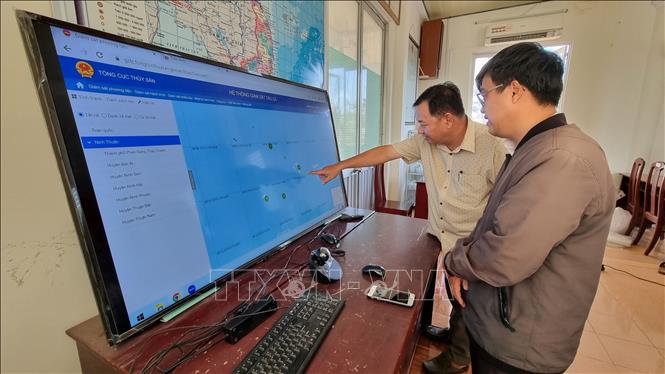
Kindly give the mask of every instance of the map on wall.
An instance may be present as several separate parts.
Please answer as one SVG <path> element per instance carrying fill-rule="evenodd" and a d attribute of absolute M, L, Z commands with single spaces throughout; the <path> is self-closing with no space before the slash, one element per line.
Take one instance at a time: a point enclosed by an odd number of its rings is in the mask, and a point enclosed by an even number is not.
<path fill-rule="evenodd" d="M 79 21 L 90 27 L 236 66 L 249 70 L 317 87 L 323 87 L 324 3 L 319 1 L 172 1 L 77 1 L 76 5 Z"/>

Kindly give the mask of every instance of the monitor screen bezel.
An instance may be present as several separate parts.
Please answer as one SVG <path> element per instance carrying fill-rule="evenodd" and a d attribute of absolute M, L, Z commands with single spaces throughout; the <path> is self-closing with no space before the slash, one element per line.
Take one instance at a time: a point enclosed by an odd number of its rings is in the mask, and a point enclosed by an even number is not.
<path fill-rule="evenodd" d="M 110 344 L 117 344 L 146 329 L 164 315 L 234 275 L 235 271 L 213 280 L 207 285 L 134 326 L 130 322 L 98 206 L 79 135 L 51 31 L 52 26 L 63 28 L 101 38 L 157 52 L 164 53 L 250 75 L 259 79 L 266 79 L 286 84 L 298 86 L 325 94 L 328 104 L 334 140 L 336 136 L 333 116 L 327 91 L 276 77 L 252 73 L 237 67 L 93 29 L 17 9 L 17 16 L 46 119 L 49 125 L 56 154 L 58 159 L 82 246 L 82 250 L 101 318 Z M 274 254 L 286 245 L 339 215 L 343 207 L 296 235 L 239 267 L 238 272 L 248 268 Z M 339 175 L 345 206 L 348 206 L 348 198 L 343 181 Z M 336 157 L 339 162 L 339 146 L 335 141 Z"/>

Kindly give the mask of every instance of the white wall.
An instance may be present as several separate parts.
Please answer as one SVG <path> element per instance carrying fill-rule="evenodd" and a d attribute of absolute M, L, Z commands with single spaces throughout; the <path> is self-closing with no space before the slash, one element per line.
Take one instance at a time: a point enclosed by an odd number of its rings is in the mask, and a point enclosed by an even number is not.
<path fill-rule="evenodd" d="M 446 20 L 442 56 L 442 74 L 438 80 L 421 81 L 419 92 L 434 84 L 447 80 L 453 81 L 459 86 L 466 109 L 470 110 L 473 79 L 472 55 L 496 51 L 502 49 L 484 47 L 484 29 L 495 20 L 514 18 L 563 10 L 563 36 L 552 44 L 567 42 L 572 44 L 570 67 L 563 99 L 563 109 L 569 121 L 577 124 L 600 143 L 607 155 L 610 168 L 613 172 L 629 171 L 635 157 L 644 157 L 648 162 L 665 159 L 663 128 L 664 38 L 662 2 L 600 2 L 584 1 L 574 2 L 553 1 L 453 18 Z"/>
<path fill-rule="evenodd" d="M 15 7 L 51 16 L 51 3 L 47 1 L 2 1 L 1 6 L 1 145 L 0 149 L 1 193 L 0 247 L 1 255 L 1 372 L 80 372 L 74 341 L 65 335 L 65 330 L 98 313 L 96 307 L 69 209 L 56 158 L 41 109 L 14 13 Z"/>

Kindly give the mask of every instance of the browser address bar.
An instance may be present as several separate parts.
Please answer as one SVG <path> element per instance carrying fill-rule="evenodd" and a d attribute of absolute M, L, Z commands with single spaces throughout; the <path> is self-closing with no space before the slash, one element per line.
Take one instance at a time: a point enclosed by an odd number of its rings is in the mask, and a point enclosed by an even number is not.
<path fill-rule="evenodd" d="M 208 75 L 198 72 L 182 68 L 178 68 L 170 67 L 162 65 L 155 63 L 151 63 L 131 58 L 123 58 L 125 64 L 130 65 L 139 66 L 146 69 L 151 69 L 158 70 L 163 72 L 180 74 L 198 77 L 203 79 L 208 78 Z"/>

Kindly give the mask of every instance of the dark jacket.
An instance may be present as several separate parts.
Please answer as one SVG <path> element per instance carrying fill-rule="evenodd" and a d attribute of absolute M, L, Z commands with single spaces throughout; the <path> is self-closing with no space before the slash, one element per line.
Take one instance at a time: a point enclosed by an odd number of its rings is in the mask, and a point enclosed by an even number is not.
<path fill-rule="evenodd" d="M 565 125 L 536 135 L 518 148 L 509 163 L 502 168 L 483 215 L 469 238 L 459 240 L 445 259 L 446 268 L 452 274 L 469 281 L 469 289 L 464 296 L 467 305 L 463 312 L 468 331 L 479 346 L 496 359 L 515 367 L 534 372 L 563 372 L 572 363 L 597 289 L 605 246 L 614 205 L 614 184 L 604 153 L 598 144 L 574 125 Z M 514 332 L 505 326 L 500 317 L 498 288 L 503 288 L 508 320 Z"/>

